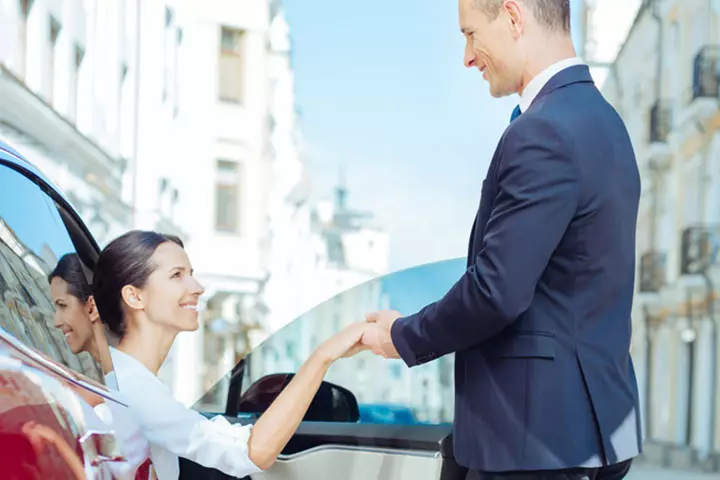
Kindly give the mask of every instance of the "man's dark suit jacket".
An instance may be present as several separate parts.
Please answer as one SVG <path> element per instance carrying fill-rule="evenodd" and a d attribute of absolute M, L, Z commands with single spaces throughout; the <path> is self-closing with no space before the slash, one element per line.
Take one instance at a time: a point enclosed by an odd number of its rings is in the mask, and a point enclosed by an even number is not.
<path fill-rule="evenodd" d="M 455 381 L 456 399 L 453 436 L 455 458 L 460 465 L 482 471 L 546 470 L 609 465 L 636 456 L 642 449 L 637 385 L 630 353 L 632 300 L 634 288 L 636 222 L 641 182 L 632 146 L 623 121 L 595 87 L 586 65 L 565 68 L 549 80 L 528 109 L 508 126 L 498 145 L 483 185 L 480 203 L 470 239 L 466 272 L 442 299 L 394 323 L 390 335 L 406 365 L 415 366 L 455 351 Z"/>

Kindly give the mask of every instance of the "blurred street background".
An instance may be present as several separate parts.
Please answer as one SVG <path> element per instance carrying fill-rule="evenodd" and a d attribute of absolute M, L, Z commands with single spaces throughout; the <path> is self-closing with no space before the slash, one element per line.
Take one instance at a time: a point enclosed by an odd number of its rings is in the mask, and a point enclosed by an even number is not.
<path fill-rule="evenodd" d="M 204 288 L 200 331 L 180 335 L 160 375 L 179 400 L 189 405 L 201 398 L 209 408 L 223 400 L 221 392 L 202 396 L 254 348 L 250 378 L 295 368 L 315 345 L 345 323 L 360 319 L 366 310 L 387 306 L 406 312 L 443 294 L 460 273 L 485 171 L 517 98 L 492 99 L 479 73 L 462 68 L 463 39 L 457 24 L 456 4 L 429 0 L 368 0 L 360 4 L 325 0 L 0 0 L 0 137 L 33 162 L 65 192 L 102 246 L 129 228 L 151 229 L 181 235 Z M 720 0 L 570 0 L 576 49 L 590 67 L 597 86 L 625 120 L 637 154 L 643 186 L 638 226 L 636 292 L 632 351 L 641 392 L 646 451 L 630 479 L 720 478 L 719 324 L 717 302 L 720 279 Z M 385 403 L 418 421 L 444 423 L 452 421 L 452 360 L 447 358 L 411 372 L 396 363 L 364 359 L 331 374 L 351 385 L 374 418 Z"/>
<path fill-rule="evenodd" d="M 654 467 L 638 467 L 632 469 L 630 474 L 625 478 L 628 480 L 708 480 L 718 478 L 718 474 L 678 470 L 671 470 Z"/>

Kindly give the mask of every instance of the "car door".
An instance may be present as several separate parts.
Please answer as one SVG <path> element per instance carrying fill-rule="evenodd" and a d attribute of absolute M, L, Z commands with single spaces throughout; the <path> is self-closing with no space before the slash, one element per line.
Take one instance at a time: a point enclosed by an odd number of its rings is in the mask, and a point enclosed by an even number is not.
<path fill-rule="evenodd" d="M 453 356 L 447 356 L 430 363 L 410 369 L 400 360 L 387 360 L 364 352 L 354 357 L 338 361 L 330 369 L 304 420 L 275 465 L 263 473 L 251 476 L 252 480 L 290 479 L 305 480 L 335 479 L 364 480 L 399 479 L 428 480 L 466 478 L 453 460 L 450 436 L 454 402 L 453 377 Z M 256 348 L 196 403 L 194 408 L 208 415 L 223 414 L 230 422 L 252 423 L 262 414 L 313 350 L 324 340 L 349 323 L 363 319 L 365 312 L 383 308 L 392 308 L 404 313 L 412 313 L 441 297 L 461 275 L 466 261 L 459 259 L 426 265 L 398 272 L 366 282 L 322 303 L 287 325 Z M 189 461 L 181 460 L 181 478 L 229 478 L 215 471 L 209 471 Z"/>
<path fill-rule="evenodd" d="M 113 478 L 116 471 L 125 472 L 122 452 L 114 437 L 112 421 L 99 412 L 125 408 L 115 401 L 108 388 L 117 389 L 116 385 L 106 385 L 103 369 L 103 354 L 108 348 L 105 338 L 92 337 L 94 349 L 84 344 L 79 347 L 70 341 L 73 331 L 63 335 L 57 313 L 61 306 L 52 292 L 50 277 L 57 273 L 62 258 L 76 261 L 78 277 L 73 280 L 67 276 L 67 290 L 86 288 L 98 249 L 90 235 L 68 205 L 61 204 L 61 198 L 27 165 L 0 148 L 0 441 L 6 448 L 0 448 L 0 470 L 18 478 Z"/>

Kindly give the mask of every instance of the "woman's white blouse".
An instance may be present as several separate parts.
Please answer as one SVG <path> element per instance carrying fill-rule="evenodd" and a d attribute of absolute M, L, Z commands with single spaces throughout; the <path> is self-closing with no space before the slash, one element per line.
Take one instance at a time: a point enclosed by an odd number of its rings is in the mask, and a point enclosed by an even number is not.
<path fill-rule="evenodd" d="M 112 347 L 110 351 L 120 394 L 120 400 L 127 403 L 130 411 L 150 445 L 150 456 L 159 480 L 173 480 L 179 478 L 179 456 L 207 467 L 214 468 L 235 477 L 242 477 L 262 471 L 248 457 L 248 443 L 252 426 L 231 425 L 222 415 L 210 419 L 176 401 L 167 387 L 138 360 Z"/>

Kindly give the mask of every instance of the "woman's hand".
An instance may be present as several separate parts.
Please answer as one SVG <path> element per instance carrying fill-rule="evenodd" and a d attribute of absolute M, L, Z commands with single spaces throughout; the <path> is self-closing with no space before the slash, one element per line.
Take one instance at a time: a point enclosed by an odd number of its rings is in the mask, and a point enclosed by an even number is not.
<path fill-rule="evenodd" d="M 287 444 L 301 422 L 320 386 L 324 376 L 333 362 L 340 358 L 349 357 L 369 348 L 362 344 L 363 333 L 375 325 L 368 322 L 359 322 L 350 325 L 323 342 L 300 368 L 295 376 L 257 421 L 251 431 L 248 449 L 250 458 L 255 465 L 264 470 L 273 465 L 280 453 Z"/>
<path fill-rule="evenodd" d="M 316 353 L 320 355 L 329 362 L 333 362 L 340 358 L 347 358 L 365 350 L 369 350 L 369 346 L 362 344 L 362 338 L 364 333 L 371 325 L 366 322 L 358 322 L 349 325 L 339 332 L 335 334 L 324 342 L 317 348 Z"/>

